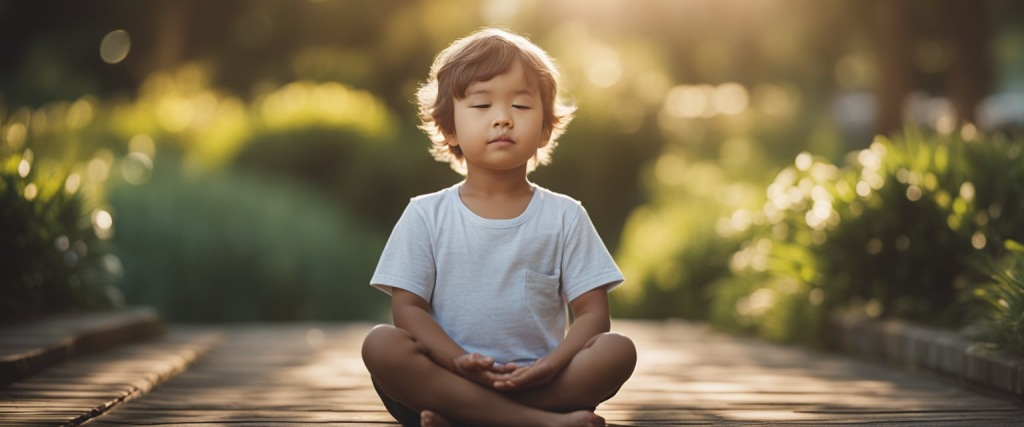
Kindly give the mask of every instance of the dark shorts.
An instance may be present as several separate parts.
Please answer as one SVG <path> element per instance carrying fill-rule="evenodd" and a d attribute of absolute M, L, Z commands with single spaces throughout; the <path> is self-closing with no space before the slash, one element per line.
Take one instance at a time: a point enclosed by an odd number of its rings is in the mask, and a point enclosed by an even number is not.
<path fill-rule="evenodd" d="M 416 427 L 420 426 L 420 415 L 416 412 L 401 403 L 394 400 L 383 391 L 376 382 L 371 378 L 374 388 L 388 412 L 404 427 Z M 616 395 L 619 389 L 617 389 L 601 402 L 606 401 Z M 592 411 L 596 410 L 596 407 L 589 409 Z"/>

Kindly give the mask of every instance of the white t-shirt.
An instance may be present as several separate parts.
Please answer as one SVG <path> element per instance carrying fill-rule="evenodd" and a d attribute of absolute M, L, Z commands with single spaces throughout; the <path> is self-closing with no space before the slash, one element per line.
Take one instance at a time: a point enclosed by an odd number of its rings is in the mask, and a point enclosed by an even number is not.
<path fill-rule="evenodd" d="M 523 213 L 514 219 L 492 220 L 478 216 L 465 206 L 458 193 L 461 183 L 438 192 L 412 198 L 392 232 L 371 281 L 371 285 L 390 294 L 392 286 L 411 292 L 429 302 L 430 314 L 450 337 L 466 351 L 494 357 L 498 363 L 529 364 L 553 350 L 563 339 L 566 331 L 567 303 L 590 290 L 604 286 L 609 292 L 625 280 L 593 226 L 585 210 L 578 201 L 534 185 L 533 197 Z"/>

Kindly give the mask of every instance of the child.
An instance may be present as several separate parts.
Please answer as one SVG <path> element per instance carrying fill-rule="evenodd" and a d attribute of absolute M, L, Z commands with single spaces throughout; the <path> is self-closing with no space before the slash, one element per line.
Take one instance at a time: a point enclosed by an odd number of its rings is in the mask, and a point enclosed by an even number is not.
<path fill-rule="evenodd" d="M 611 332 L 607 294 L 624 279 L 578 201 L 531 184 L 526 175 L 539 164 L 546 164 L 556 140 L 571 119 L 573 108 L 564 106 L 557 98 L 558 73 L 549 55 L 523 37 L 498 29 L 483 29 L 453 43 L 436 57 L 428 81 L 418 92 L 422 128 L 434 142 L 433 154 L 467 176 L 463 182 L 442 191 L 413 198 L 394 228 L 370 284 L 391 294 L 394 324 L 376 326 L 365 339 L 361 354 L 377 391 L 390 413 L 404 425 L 505 425 L 516 426 L 573 425 L 604 425 L 604 420 L 592 412 L 599 403 L 611 397 L 632 373 L 637 353 L 630 338 Z M 566 333 L 566 302 L 571 306 L 574 321 Z"/>

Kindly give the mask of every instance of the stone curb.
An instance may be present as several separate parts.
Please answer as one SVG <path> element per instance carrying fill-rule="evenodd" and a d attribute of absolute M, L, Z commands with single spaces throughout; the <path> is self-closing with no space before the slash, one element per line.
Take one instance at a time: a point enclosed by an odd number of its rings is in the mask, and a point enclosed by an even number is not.
<path fill-rule="evenodd" d="M 1008 396 L 1024 404 L 1024 359 L 986 349 L 963 338 L 956 333 L 898 320 L 878 320 L 859 315 L 835 313 L 828 320 L 828 346 L 834 349 L 878 361 L 904 366 L 913 370 L 928 370 L 955 378 L 962 385 L 980 386 Z"/>
<path fill-rule="evenodd" d="M 164 325 L 155 309 L 148 307 L 130 307 L 114 311 L 93 313 L 61 315 L 21 324 L 10 325 L 0 328 L 0 387 L 29 377 L 49 367 L 77 356 L 106 350 L 122 344 L 161 335 Z"/>

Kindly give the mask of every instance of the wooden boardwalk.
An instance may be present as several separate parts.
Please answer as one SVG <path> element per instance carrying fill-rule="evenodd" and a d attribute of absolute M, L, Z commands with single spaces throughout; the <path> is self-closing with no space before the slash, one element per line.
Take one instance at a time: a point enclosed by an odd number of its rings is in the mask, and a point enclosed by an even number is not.
<path fill-rule="evenodd" d="M 614 425 L 654 426 L 675 425 L 815 425 L 839 424 L 977 426 L 1024 425 L 1024 408 L 1001 400 L 988 398 L 921 374 L 912 374 L 856 360 L 707 332 L 703 325 L 678 322 L 644 322 L 616 321 L 613 328 L 633 337 L 639 349 L 638 370 L 616 397 L 599 407 L 597 412 Z M 88 426 L 167 425 L 216 426 L 396 425 L 377 399 L 359 355 L 359 344 L 371 324 L 270 324 L 220 327 L 222 341 L 179 376 L 86 422 Z"/>

